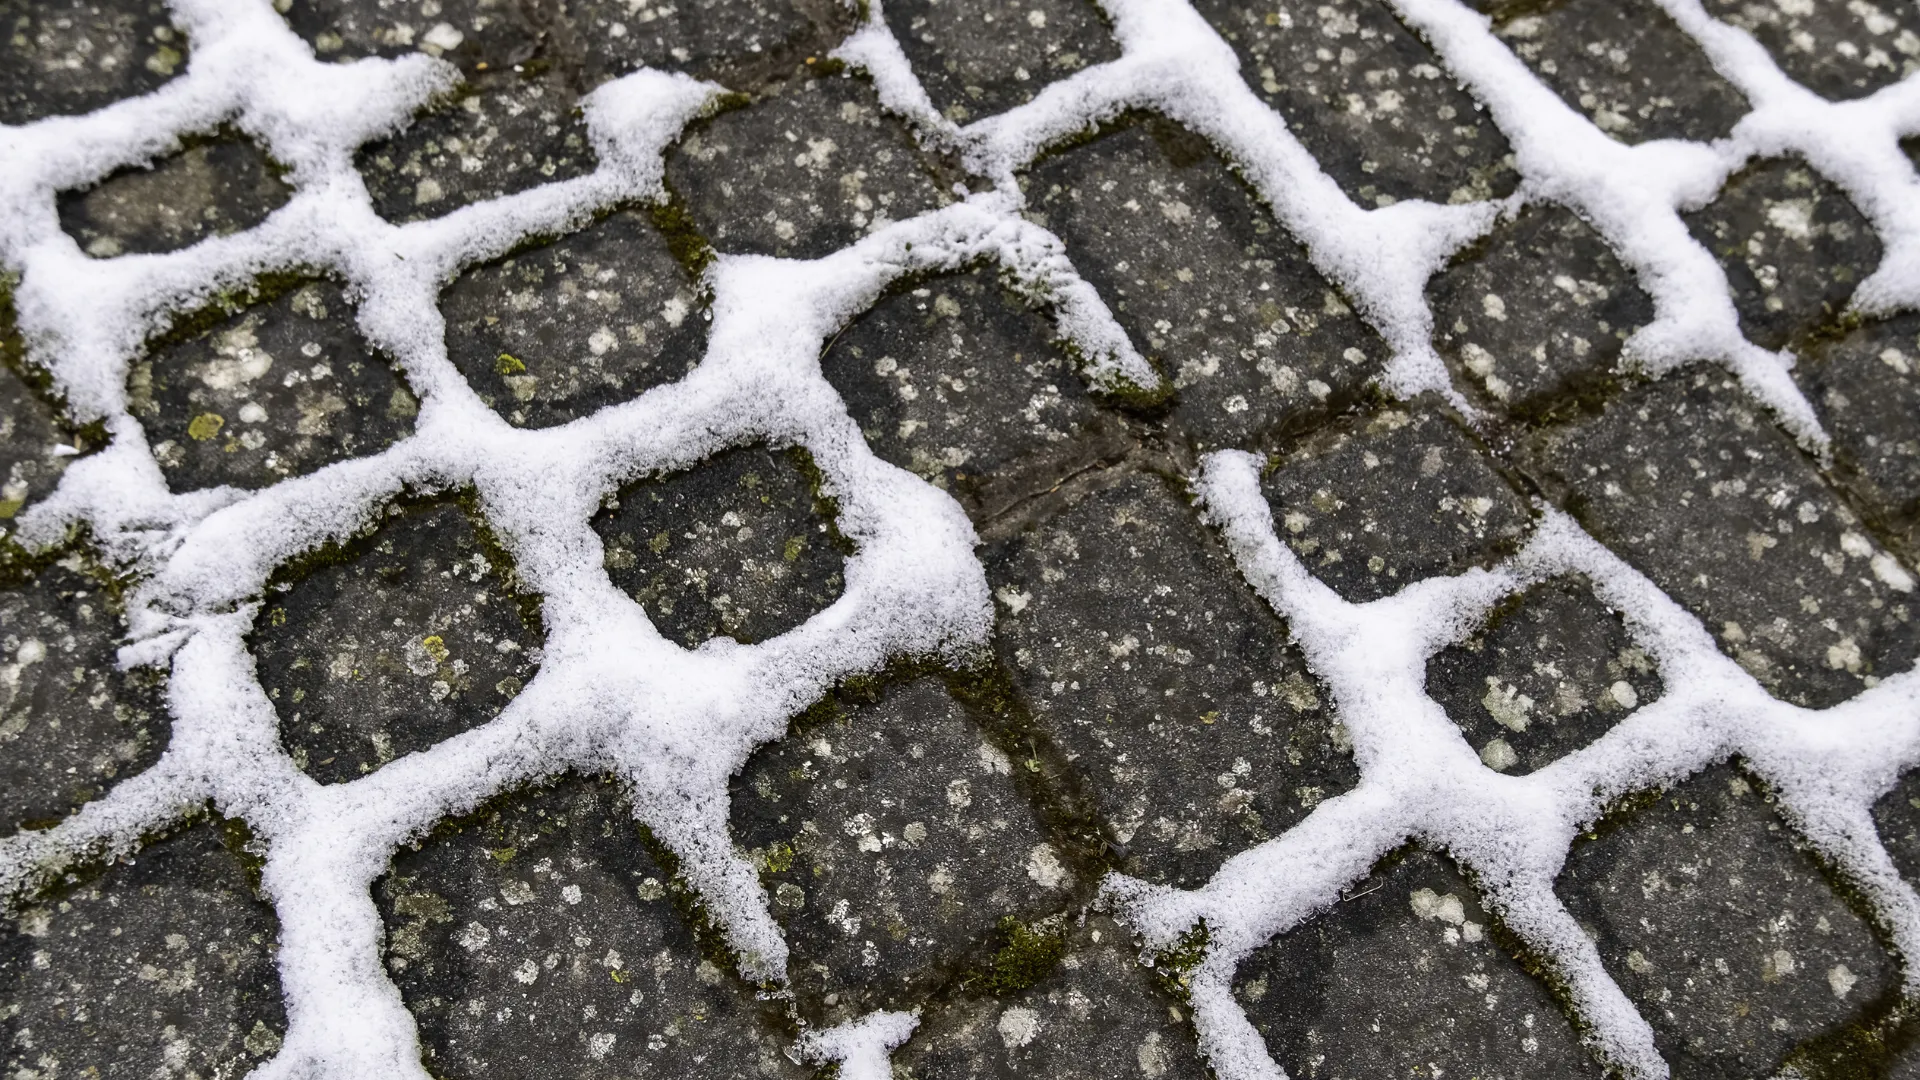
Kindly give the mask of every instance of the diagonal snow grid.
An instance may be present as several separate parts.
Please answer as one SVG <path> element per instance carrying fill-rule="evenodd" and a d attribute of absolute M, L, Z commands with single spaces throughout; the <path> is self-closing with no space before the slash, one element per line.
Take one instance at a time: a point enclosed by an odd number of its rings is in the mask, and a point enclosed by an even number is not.
<path fill-rule="evenodd" d="M 352 162 L 355 148 L 392 131 L 458 77 L 426 57 L 322 64 L 264 0 L 176 0 L 168 6 L 195 43 L 189 72 L 155 92 L 89 114 L 0 130 L 0 260 L 15 274 L 21 332 L 78 421 L 104 423 L 109 447 L 69 467 L 57 492 L 22 518 L 23 541 L 50 545 L 77 525 L 134 578 L 126 665 L 169 665 L 173 739 L 161 761 L 53 828 L 0 839 L 0 896 L 14 902 L 77 862 L 133 852 L 145 836 L 210 802 L 266 842 L 264 884 L 282 926 L 278 962 L 290 1029 L 261 1076 L 425 1076 L 413 1022 L 379 960 L 380 920 L 369 891 L 397 846 L 503 791 L 571 771 L 616 773 L 726 934 L 750 980 L 783 982 L 788 950 L 755 874 L 727 833 L 727 782 L 755 747 L 782 736 L 790 717 L 838 682 L 908 655 L 964 660 L 988 641 L 993 614 L 971 527 L 952 498 L 874 456 L 817 363 L 824 344 L 902 277 L 992 262 L 1047 305 L 1096 391 L 1156 393 L 1164 387 L 1053 235 L 1026 220 L 1016 174 L 1050 148 L 1131 109 L 1161 113 L 1213 143 L 1394 350 L 1380 384 L 1401 397 L 1434 391 L 1472 415 L 1433 348 L 1425 285 L 1455 252 L 1531 201 L 1567 206 L 1605 238 L 1654 301 L 1657 317 L 1628 343 L 1627 362 L 1654 377 L 1700 359 L 1723 365 L 1807 447 L 1827 440 L 1781 356 L 1744 340 L 1724 273 L 1680 221 L 1748 159 L 1794 153 L 1837 184 L 1872 223 L 1886 254 L 1854 302 L 1871 315 L 1920 307 L 1920 182 L 1897 143 L 1920 130 L 1920 77 L 1844 104 L 1825 101 L 1789 80 L 1748 34 L 1710 18 L 1696 0 L 1657 0 L 1754 106 L 1727 141 L 1621 145 L 1567 106 L 1457 0 L 1386 0 L 1487 110 L 1513 145 L 1523 187 L 1504 203 L 1355 205 L 1241 79 L 1233 52 L 1184 0 L 1101 0 L 1123 54 L 1051 85 L 1029 103 L 961 128 L 938 115 L 874 1 L 839 52 L 926 141 L 956 149 L 985 189 L 810 262 L 721 254 L 707 271 L 713 322 L 706 357 L 686 378 L 558 429 L 517 430 L 484 405 L 448 360 L 436 295 L 451 275 L 617 204 L 662 199 L 662 153 L 724 88 L 647 69 L 602 87 L 583 102 L 599 169 L 408 226 L 381 221 Z M 1920 754 L 1920 677 L 1909 671 L 1821 712 L 1777 701 L 1718 649 L 1697 619 L 1547 506 L 1526 549 L 1494 570 L 1420 582 L 1372 604 L 1343 603 L 1276 539 L 1251 454 L 1209 456 L 1194 487 L 1250 584 L 1284 617 L 1352 734 L 1364 781 L 1188 893 L 1112 877 L 1104 893 L 1155 950 L 1204 925 L 1209 936 L 1190 988 L 1200 1042 L 1217 1074 L 1235 1080 L 1284 1077 L 1229 992 L 1236 963 L 1270 938 L 1310 919 L 1408 837 L 1439 845 L 1476 874 L 1507 925 L 1552 966 L 1601 1057 L 1635 1077 L 1668 1074 L 1639 1017 L 1551 889 L 1571 841 L 1613 800 L 1738 754 L 1777 790 L 1782 809 L 1821 853 L 1860 885 L 1905 958 L 1920 954 L 1920 897 L 1894 872 L 1867 809 Z M 540 673 L 496 720 L 348 783 L 321 786 L 292 764 L 244 643 L 269 574 L 298 555 L 346 538 L 402 493 L 469 488 L 541 602 L 549 636 Z M 166 316 L 271 272 L 295 269 L 334 274 L 356 293 L 362 334 L 392 357 L 422 404 L 415 434 L 389 449 L 252 492 L 171 493 L 126 397 L 127 366 Z M 841 599 L 793 631 L 758 645 L 673 646 L 607 578 L 589 519 L 603 497 L 634 477 L 682 470 L 728 447 L 756 442 L 806 449 L 855 548 Z M 1592 745 L 1524 778 L 1487 770 L 1422 686 L 1425 661 L 1501 600 L 1535 581 L 1583 574 L 1661 665 L 1670 691 Z M 294 198 L 255 229 L 166 254 L 89 259 L 60 228 L 54 198 L 224 123 L 233 123 L 289 169 Z M 798 1051 L 851 1077 L 880 1076 L 916 1018 L 887 1012 L 805 1038 Z"/>

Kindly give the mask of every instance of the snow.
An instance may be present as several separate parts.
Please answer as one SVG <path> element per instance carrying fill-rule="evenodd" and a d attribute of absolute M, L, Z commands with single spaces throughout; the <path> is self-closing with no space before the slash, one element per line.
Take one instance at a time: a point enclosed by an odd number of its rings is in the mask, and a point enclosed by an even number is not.
<path fill-rule="evenodd" d="M 17 897 L 70 864 L 136 850 L 142 837 L 207 803 L 245 820 L 267 848 L 263 882 L 279 917 L 288 1035 L 258 1077 L 424 1077 L 414 1024 L 380 963 L 381 921 L 368 891 L 396 847 L 503 790 L 570 771 L 619 773 L 639 816 L 674 852 L 753 979 L 783 980 L 788 950 L 754 872 L 727 834 L 727 778 L 828 686 L 903 656 L 967 657 L 987 643 L 993 613 L 970 524 L 950 497 L 874 456 L 817 364 L 822 345 L 902 277 L 992 261 L 1050 308 L 1096 390 L 1156 392 L 1162 384 L 1054 236 L 1025 219 L 1017 174 L 1047 148 L 1134 108 L 1161 112 L 1215 145 L 1394 350 L 1380 382 L 1398 396 L 1434 391 L 1471 413 L 1432 346 L 1425 283 L 1461 248 L 1530 201 L 1568 206 L 1607 239 L 1655 302 L 1657 317 L 1629 343 L 1629 361 L 1655 377 L 1693 359 L 1721 363 L 1810 447 L 1826 439 L 1781 356 L 1743 340 L 1724 274 L 1679 220 L 1752 157 L 1796 153 L 1846 191 L 1884 241 L 1886 257 L 1855 298 L 1866 314 L 1920 307 L 1920 190 L 1897 140 L 1920 130 L 1920 81 L 1909 79 L 1856 102 L 1828 103 L 1790 82 L 1746 33 L 1708 18 L 1696 0 L 1658 0 L 1755 106 L 1727 141 L 1620 146 L 1564 105 L 1457 0 L 1389 0 L 1513 142 L 1523 188 L 1504 203 L 1355 205 L 1239 76 L 1233 52 L 1184 0 L 1102 0 L 1123 54 L 1048 86 L 1029 103 L 962 127 L 939 116 L 874 1 L 861 28 L 837 50 L 926 141 L 955 148 L 987 188 L 810 262 L 722 254 L 708 270 L 713 322 L 706 358 L 684 379 L 557 429 L 516 430 L 484 405 L 447 358 L 435 296 L 452 274 L 621 203 L 661 198 L 662 152 L 723 88 L 647 69 L 600 87 L 582 103 L 600 166 L 593 172 L 399 227 L 377 217 L 351 156 L 458 81 L 451 66 L 425 57 L 321 64 L 263 0 L 174 0 L 169 6 L 194 45 L 187 72 L 154 92 L 81 116 L 0 129 L 0 262 L 22 277 L 15 297 L 33 361 L 50 372 L 77 420 L 103 422 L 111 445 L 70 465 L 57 492 L 22 515 L 22 542 L 47 545 L 83 524 L 105 555 L 136 574 L 124 664 L 171 665 L 172 741 L 159 763 L 52 828 L 0 839 L 0 896 Z M 1907 673 L 1819 713 L 1778 702 L 1717 650 L 1696 619 L 1549 508 L 1524 552 L 1494 570 L 1422 582 L 1370 605 L 1343 603 L 1277 542 L 1249 455 L 1210 456 L 1197 486 L 1248 580 L 1282 615 L 1335 698 L 1365 779 L 1189 893 L 1113 878 L 1106 893 L 1151 945 L 1165 946 L 1203 919 L 1212 937 L 1193 984 L 1194 1020 L 1214 1070 L 1227 1079 L 1284 1076 L 1229 993 L 1235 964 L 1261 943 L 1311 917 L 1408 836 L 1444 847 L 1488 882 L 1488 903 L 1561 974 L 1599 1052 L 1638 1076 L 1665 1076 L 1647 1028 L 1553 894 L 1551 882 L 1576 831 L 1622 793 L 1670 782 L 1736 752 L 1769 781 L 1806 838 L 1859 884 L 1908 957 L 1920 946 L 1920 903 L 1881 849 L 1866 809 L 1920 753 L 1920 680 Z M 244 642 L 269 574 L 290 559 L 351 534 L 402 493 L 470 489 L 541 601 L 550 635 L 540 673 L 494 721 L 348 783 L 320 786 L 287 758 Z M 361 333 L 393 358 L 421 405 L 415 433 L 389 449 L 255 491 L 171 492 L 126 401 L 127 367 L 165 316 L 276 269 L 324 268 L 355 292 Z M 688 652 L 666 641 L 606 578 L 590 515 L 619 485 L 755 441 L 804 447 L 819 466 L 853 546 L 841 599 L 789 633 L 750 647 L 722 639 Z M 1570 572 L 1584 574 L 1662 665 L 1668 691 L 1594 744 L 1526 777 L 1488 770 L 1422 688 L 1424 661 L 1515 589 Z M 89 259 L 59 227 L 54 195 L 161 156 L 222 123 L 233 123 L 288 168 L 293 198 L 256 228 L 165 254 Z M 852 1078 L 879 1077 L 916 1018 L 877 1014 L 806 1038 L 801 1050 Z"/>

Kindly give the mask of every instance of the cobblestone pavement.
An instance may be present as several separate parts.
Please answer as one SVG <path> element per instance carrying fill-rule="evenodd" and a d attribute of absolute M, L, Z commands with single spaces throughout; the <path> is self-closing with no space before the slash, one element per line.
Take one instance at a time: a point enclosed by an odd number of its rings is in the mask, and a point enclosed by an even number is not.
<path fill-rule="evenodd" d="M 1527 172 L 1504 128 L 1400 7 L 1375 0 L 1194 0 L 1250 91 L 1356 207 L 1497 207 L 1425 282 L 1433 352 L 1454 389 L 1394 397 L 1379 379 L 1405 342 L 1278 214 L 1247 161 L 1160 110 L 1095 108 L 1004 177 L 954 135 L 1122 58 L 1111 10 L 1080 0 L 902 0 L 860 11 L 825 0 L 272 0 L 285 25 L 329 65 L 427 53 L 462 80 L 352 152 L 372 210 L 392 225 L 435 221 L 601 175 L 588 95 L 645 66 L 709 80 L 730 92 L 669 141 L 660 198 L 617 198 L 453 266 L 436 285 L 449 364 L 506 429 L 552 431 L 677 384 L 700 364 L 716 322 L 716 258 L 814 259 L 996 187 L 1052 237 L 1165 387 L 1103 385 L 1061 311 L 1070 299 L 984 257 L 897 275 L 828 333 L 818 369 L 874 455 L 951 497 L 973 526 L 993 624 L 975 649 L 882 656 L 799 696 L 729 770 L 718 816 L 788 950 L 783 971 L 758 972 L 696 849 L 660 827 L 645 784 L 609 765 L 498 779 L 391 841 L 368 876 L 379 951 L 366 976 L 397 994 L 434 1078 L 885 1076 L 886 1056 L 808 1057 L 795 1041 L 886 1009 L 918 1018 L 890 1059 L 893 1077 L 1105 1077 L 1506 1078 L 1659 1074 L 1615 1054 L 1559 957 L 1510 923 L 1500 882 L 1429 836 L 1394 836 L 1333 898 L 1244 951 L 1229 991 L 1263 1054 L 1229 1055 L 1192 990 L 1209 927 L 1148 949 L 1106 882 L 1192 890 L 1360 788 L 1363 765 L 1335 694 L 1193 500 L 1204 454 L 1252 450 L 1280 540 L 1341 600 L 1360 604 L 1511 557 L 1555 507 L 1697 619 L 1719 649 L 1780 702 L 1827 710 L 1900 677 L 1920 654 L 1920 314 L 1849 306 L 1894 247 L 1842 178 L 1793 153 L 1740 161 L 1677 225 L 1718 263 L 1742 335 L 1796 359 L 1789 376 L 1827 440 L 1807 439 L 1718 356 L 1655 373 L 1634 359 L 1635 333 L 1664 317 L 1644 268 Z M 106 819 L 129 843 L 62 839 L 167 755 L 196 700 L 124 643 L 152 638 L 150 584 L 206 514 L 411 444 L 439 394 L 394 354 L 361 282 L 318 258 L 181 290 L 129 346 L 121 393 L 130 427 L 59 378 L 24 240 L 5 238 L 0 283 L 0 1078 L 351 1076 L 297 1033 L 270 825 L 215 785 L 146 818 Z M 1766 769 L 1726 749 L 1703 770 L 1643 782 L 1582 823 L 1551 888 L 1675 1078 L 1920 1078 L 1912 911 L 1920 911 L 1920 770 L 1888 781 L 1870 815 L 1898 878 L 1867 880 L 1787 800 Z M 345 788 L 467 733 L 494 731 L 548 666 L 552 609 L 522 540 L 466 478 L 421 471 L 332 538 L 281 558 L 216 614 L 242 613 L 246 655 L 295 783 Z M 608 582 L 676 648 L 723 656 L 825 621 L 862 572 L 853 513 L 808 445 L 766 436 L 609 485 L 587 522 Z M 1425 686 L 1488 774 L 1529 777 L 1590 746 L 1674 689 L 1626 616 L 1579 576 L 1528 585 L 1431 652 Z M 1691 0 L 1472 0 L 1498 44 L 1578 116 L 1623 145 L 1727 139 L 1753 105 L 1670 14 Z M 303 181 L 232 114 L 142 164 L 78 178 L 59 194 L 49 243 L 111 268 L 266 228 Z M 0 0 L 0 124 L 22 126 L 173 88 L 195 68 L 193 19 L 146 0 Z M 1751 35 L 1791 80 L 1834 102 L 1920 88 L 1920 9 L 1909 0 L 1706 0 L 1703 12 Z M 82 464 L 145 438 L 153 476 L 199 516 L 58 517 Z M 917 103 L 841 52 L 850 35 L 889 31 L 924 92 Z M 339 1017 L 307 1039 L 357 1038 Z M 1903 147 L 1920 167 L 1920 106 Z"/>

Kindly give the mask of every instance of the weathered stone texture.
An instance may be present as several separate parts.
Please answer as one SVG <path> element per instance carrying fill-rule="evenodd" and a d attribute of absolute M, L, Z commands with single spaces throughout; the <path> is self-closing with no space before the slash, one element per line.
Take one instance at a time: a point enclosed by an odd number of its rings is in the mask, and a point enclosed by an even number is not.
<path fill-rule="evenodd" d="M 227 485 L 254 489 L 346 459 L 378 452 L 409 433 L 419 404 L 383 357 L 369 349 L 354 327 L 354 311 L 339 286 L 324 281 L 305 284 L 273 300 L 249 306 L 186 338 L 165 337 L 148 357 L 133 363 L 128 386 L 129 408 L 146 428 L 159 464 L 175 491 Z"/>
<path fill-rule="evenodd" d="M 1349 1080 L 1385 1076 L 1470 1076 L 1492 1080 L 1603 1075 L 1549 995 L 1502 943 L 1476 892 L 1445 859 L 1421 849 L 1392 857 L 1330 910 L 1275 939 L 1241 964 L 1233 990 L 1272 1053 L 1290 1075 L 1309 1080 Z"/>
<path fill-rule="evenodd" d="M 985 3 L 962 0 L 905 0 L 885 6 L 887 19 L 934 104 L 948 118 L 960 124 L 1023 104 L 1049 84 L 1089 65 L 1115 59 L 1120 53 L 1099 10 L 1086 0 L 991 0 Z"/>
<path fill-rule="evenodd" d="M 791 1041 L 776 1004 L 759 998 L 732 973 L 728 958 L 690 930 L 683 913 L 684 893 L 650 853 L 623 795 L 609 782 L 570 778 L 545 789 L 511 795 L 396 856 L 392 870 L 375 888 L 387 929 L 386 964 L 420 1025 L 425 1063 L 434 1074 L 458 1080 L 564 1080 L 604 1077 L 613 1069 L 699 1080 L 798 1080 L 807 1075 L 782 1053 Z"/>
<path fill-rule="evenodd" d="M 227 235 L 255 226 L 291 197 L 291 189 L 280 179 L 277 166 L 254 144 L 236 136 L 196 143 L 147 167 L 133 167 L 116 172 L 89 189 L 64 193 L 58 202 L 62 227 L 90 254 L 96 257 L 171 251 L 213 236 Z"/>
<path fill-rule="evenodd" d="M 1910 563 L 1920 551 L 1920 318 L 1910 315 L 1862 326 L 1837 339 L 1817 343 L 1795 369 L 1796 379 L 1815 407 L 1834 444 L 1841 476 L 1874 516 L 1903 546 Z"/>
<path fill-rule="evenodd" d="M 1896 974 L 1868 925 L 1829 889 L 1817 864 L 1769 808 L 1769 801 L 1743 773 L 1725 766 L 1712 768 L 1603 828 L 1596 838 L 1575 845 L 1557 886 L 1563 900 L 1597 942 L 1603 963 L 1654 1029 L 1656 1045 L 1678 1076 L 1727 1079 L 1773 1075 L 1792 1047 L 1861 1017 L 1870 1004 L 1893 987 Z"/>
<path fill-rule="evenodd" d="M 396 757 L 426 748 L 489 720 L 517 694 L 539 663 L 542 639 L 528 599 L 517 594 L 511 568 L 500 551 L 485 542 L 459 507 L 442 503 L 389 510 L 376 530 L 310 568 L 292 567 L 274 579 L 250 640 L 261 680 L 280 717 L 282 741 L 298 766 L 323 784 L 352 780 Z"/>
<path fill-rule="evenodd" d="M 1788 75 L 1824 97 L 1837 100 L 1861 97 L 1920 70 L 1920 13 L 1907 4 L 1853 0 L 1846 2 L 1781 3 L 1756 0 L 1705 0 L 1706 10 L 1754 35 Z"/>
<path fill-rule="evenodd" d="M 135 859 L 109 867 L 98 877 L 54 891 L 23 910 L 0 935 L 0 1056 L 8 1077 L 239 1076 L 280 1050 L 285 1022 L 274 959 L 277 925 L 271 910 L 252 889 L 242 862 L 255 853 L 237 850 L 243 834 L 231 826 L 224 830 L 232 850 L 224 850 L 219 824 L 202 824 L 147 846 Z"/>
<path fill-rule="evenodd" d="M 156 0 L 5 0 L 0 11 L 0 123 L 18 125 L 52 116 L 84 113 L 153 90 L 182 69 L 186 51 L 185 38 L 173 26 L 164 6 Z"/>
<path fill-rule="evenodd" d="M 54 412 L 10 364 L 0 363 L 0 539 L 8 536 L 18 515 L 30 504 L 50 494 L 70 459 L 70 451 L 79 449 L 84 442 L 65 429 Z M 7 348 L 3 342 L 9 320 L 4 293 L 0 293 L 0 352 Z"/>
<path fill-rule="evenodd" d="M 624 210 L 551 244 L 467 271 L 441 294 L 450 357 L 484 401 L 517 426 L 543 427 L 566 423 L 680 377 L 699 360 L 704 349 L 705 312 L 693 290 L 695 284 L 658 230 L 639 213 Z"/>

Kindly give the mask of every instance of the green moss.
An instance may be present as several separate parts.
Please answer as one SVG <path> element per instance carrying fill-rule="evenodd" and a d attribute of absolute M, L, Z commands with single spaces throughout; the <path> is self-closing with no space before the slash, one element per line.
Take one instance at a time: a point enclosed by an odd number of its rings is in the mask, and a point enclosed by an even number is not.
<path fill-rule="evenodd" d="M 1183 1003 L 1190 1003 L 1191 978 L 1206 956 L 1210 942 L 1210 931 L 1205 921 L 1201 921 L 1178 938 L 1173 945 L 1156 953 L 1152 959 L 1151 971 L 1163 990 Z"/>
<path fill-rule="evenodd" d="M 1027 989 L 1051 973 L 1066 953 L 1066 938 L 1063 920 L 1056 917 L 1029 924 L 1009 914 L 1000 920 L 999 935 L 1005 940 L 982 972 L 970 981 L 973 987 L 993 996 L 1005 996 Z"/>

